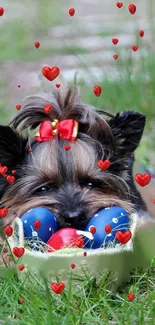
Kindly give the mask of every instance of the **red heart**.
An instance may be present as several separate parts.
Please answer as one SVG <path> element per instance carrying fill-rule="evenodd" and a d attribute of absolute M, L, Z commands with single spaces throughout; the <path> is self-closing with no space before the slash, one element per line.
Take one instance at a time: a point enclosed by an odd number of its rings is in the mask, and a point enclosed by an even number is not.
<path fill-rule="evenodd" d="M 84 245 L 84 240 L 81 236 L 81 238 L 75 239 L 74 244 L 76 246 L 80 248 L 82 248 Z"/>
<path fill-rule="evenodd" d="M 59 88 L 60 88 L 60 84 L 56 84 L 56 87 Z"/>
<path fill-rule="evenodd" d="M 75 13 L 75 9 L 74 8 L 70 8 L 69 10 L 69 14 L 70 16 L 74 16 Z"/>
<path fill-rule="evenodd" d="M 114 54 L 113 57 L 115 60 L 118 58 L 118 54 Z"/>
<path fill-rule="evenodd" d="M 28 148 L 28 152 L 32 152 L 32 148 Z"/>
<path fill-rule="evenodd" d="M 8 213 L 8 209 L 6 208 L 1 208 L 0 211 L 0 218 L 2 218 L 6 217 L 7 213 Z"/>
<path fill-rule="evenodd" d="M 34 228 L 37 230 L 39 230 L 41 225 L 39 220 L 35 220 L 34 224 Z"/>
<path fill-rule="evenodd" d="M 75 264 L 71 264 L 71 268 L 74 269 L 76 265 Z"/>
<path fill-rule="evenodd" d="M 19 247 L 14 247 L 13 250 L 13 254 L 17 257 L 19 258 L 22 257 L 25 251 L 26 250 L 22 247 L 18 248 Z"/>
<path fill-rule="evenodd" d="M 83 255 L 86 256 L 87 256 L 87 252 L 84 252 Z"/>
<path fill-rule="evenodd" d="M 25 267 L 23 266 L 25 265 L 22 265 L 18 266 L 18 269 L 21 271 L 23 271 Z"/>
<path fill-rule="evenodd" d="M 139 185 L 143 187 L 147 185 L 148 185 L 151 180 L 151 175 L 148 173 L 147 173 L 143 175 L 139 173 L 135 175 L 135 180 Z"/>
<path fill-rule="evenodd" d="M 52 108 L 52 105 L 48 104 L 50 105 L 45 105 L 44 107 L 44 111 L 47 113 L 51 112 Z"/>
<path fill-rule="evenodd" d="M 58 283 L 53 283 L 51 284 L 51 288 L 56 294 L 60 294 L 65 288 L 65 284 L 62 282 Z"/>
<path fill-rule="evenodd" d="M 40 46 L 40 44 L 37 40 L 34 44 L 36 48 L 39 48 Z"/>
<path fill-rule="evenodd" d="M 4 10 L 1 6 L 0 8 L 0 16 L 3 16 L 4 12 Z"/>
<path fill-rule="evenodd" d="M 117 2 L 116 5 L 119 9 L 120 8 L 123 6 L 123 3 L 121 2 Z"/>
<path fill-rule="evenodd" d="M 132 15 L 135 14 L 136 10 L 136 6 L 133 4 L 129 4 L 128 9 L 129 11 Z"/>
<path fill-rule="evenodd" d="M 22 85 L 18 84 L 18 88 L 22 87 L 20 86 Z"/>
<path fill-rule="evenodd" d="M 112 41 L 112 42 L 115 46 L 119 41 L 117 38 L 113 38 Z"/>
<path fill-rule="evenodd" d="M 2 166 L 4 167 L 0 166 L 0 173 L 1 175 L 5 174 L 8 170 L 8 167 L 6 166 Z"/>
<path fill-rule="evenodd" d="M 125 231 L 123 234 L 121 231 L 117 231 L 116 234 L 116 238 L 121 244 L 125 244 L 131 239 L 132 235 L 133 234 L 129 231 Z"/>
<path fill-rule="evenodd" d="M 69 146 L 65 145 L 67 146 L 64 146 L 64 148 L 66 151 L 70 150 L 71 146 L 67 145 Z"/>
<path fill-rule="evenodd" d="M 144 35 L 144 30 L 140 30 L 139 33 L 140 37 L 143 37 Z"/>
<path fill-rule="evenodd" d="M 42 72 L 45 77 L 50 81 L 52 81 L 59 75 L 60 71 L 61 70 L 57 67 L 49 68 L 51 67 L 46 66 L 44 68 L 43 66 Z"/>
<path fill-rule="evenodd" d="M 132 50 L 136 52 L 138 50 L 138 46 L 132 46 Z"/>
<path fill-rule="evenodd" d="M 19 104 L 20 105 L 16 105 L 16 109 L 19 110 L 21 109 L 21 105 Z"/>
<path fill-rule="evenodd" d="M 98 167 L 102 170 L 106 170 L 108 167 L 109 169 L 110 163 L 111 165 L 110 161 L 111 160 L 99 160 L 98 163 Z"/>
<path fill-rule="evenodd" d="M 6 227 L 5 225 L 4 231 L 7 237 L 8 237 L 12 236 L 13 230 L 13 228 L 11 226 L 7 225 Z"/>
<path fill-rule="evenodd" d="M 101 95 L 102 89 L 100 86 L 94 86 L 94 89 L 93 90 L 95 95 L 98 97 Z"/>
<path fill-rule="evenodd" d="M 6 178 L 9 184 L 11 184 L 15 181 L 15 177 L 13 176 L 7 176 Z"/>
<path fill-rule="evenodd" d="M 89 227 L 89 231 L 94 235 L 96 233 L 96 229 L 93 225 Z"/>
<path fill-rule="evenodd" d="M 16 170 L 12 170 L 12 174 L 15 174 L 16 172 Z"/>
<path fill-rule="evenodd" d="M 128 299 L 129 301 L 133 301 L 135 298 L 135 294 L 131 293 L 129 294 L 128 295 Z"/>
<path fill-rule="evenodd" d="M 24 303 L 26 301 L 23 299 L 19 299 L 18 302 L 20 304 Z"/>
<path fill-rule="evenodd" d="M 111 225 L 106 225 L 105 230 L 106 233 L 109 234 L 111 233 L 112 227 Z"/>

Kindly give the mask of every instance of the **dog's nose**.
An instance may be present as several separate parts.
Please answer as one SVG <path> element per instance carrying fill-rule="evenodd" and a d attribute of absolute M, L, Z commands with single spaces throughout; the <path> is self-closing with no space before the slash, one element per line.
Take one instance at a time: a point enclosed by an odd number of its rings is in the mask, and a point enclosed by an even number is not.
<path fill-rule="evenodd" d="M 65 221 L 72 224 L 73 223 L 83 223 L 86 219 L 85 213 L 82 211 L 70 211 L 64 215 L 64 217 Z"/>

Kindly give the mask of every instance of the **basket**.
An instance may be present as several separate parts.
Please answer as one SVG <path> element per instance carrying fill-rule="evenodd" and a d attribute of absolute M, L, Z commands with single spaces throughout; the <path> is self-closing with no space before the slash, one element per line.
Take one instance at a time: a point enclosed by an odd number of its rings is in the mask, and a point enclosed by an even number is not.
<path fill-rule="evenodd" d="M 53 252 L 44 253 L 39 251 L 35 251 L 25 246 L 23 225 L 21 219 L 16 218 L 12 224 L 14 230 L 18 225 L 18 234 L 14 231 L 12 236 L 7 239 L 12 250 L 15 247 L 25 247 L 25 254 L 19 259 L 15 257 L 18 266 L 24 264 L 25 268 L 22 272 L 23 273 L 32 268 L 35 272 L 43 274 L 47 277 L 52 276 L 61 276 L 61 278 L 65 277 L 67 272 L 71 270 L 71 264 L 75 264 L 76 267 L 71 271 L 78 275 L 87 274 L 90 276 L 96 276 L 101 273 L 101 277 L 104 271 L 109 271 L 116 275 L 116 288 L 125 281 L 127 281 L 130 275 L 130 271 L 135 267 L 148 267 L 155 256 L 155 220 L 152 219 L 146 222 L 140 219 L 137 214 L 133 214 L 130 216 L 131 224 L 130 230 L 132 234 L 132 238 L 124 245 L 120 244 L 113 248 L 108 248 L 90 249 L 86 251 L 87 253 L 85 257 L 84 253 L 85 249 L 77 248 L 69 248 L 63 249 Z"/>

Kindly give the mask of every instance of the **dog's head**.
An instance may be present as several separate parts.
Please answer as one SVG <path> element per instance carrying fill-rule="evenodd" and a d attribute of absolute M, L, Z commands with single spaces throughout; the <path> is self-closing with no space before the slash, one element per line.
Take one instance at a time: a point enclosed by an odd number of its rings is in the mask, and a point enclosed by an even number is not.
<path fill-rule="evenodd" d="M 58 221 L 60 228 L 65 227 L 73 227 L 79 229 L 83 229 L 93 215 L 99 210 L 105 207 L 115 205 L 123 207 L 130 213 L 135 209 L 133 197 L 134 190 L 132 187 L 131 178 L 133 153 L 139 144 L 141 139 L 145 123 L 145 116 L 136 112 L 129 111 L 118 114 L 105 120 L 91 105 L 81 103 L 78 88 L 68 88 L 65 93 L 61 94 L 61 89 L 56 89 L 50 98 L 43 96 L 36 96 L 20 110 L 9 126 L 0 126 L 0 165 L 8 167 L 7 175 L 12 175 L 12 170 L 16 170 L 15 181 L 11 184 L 8 183 L 6 176 L 0 176 L 1 206 L 7 207 L 10 212 L 10 217 L 6 219 L 5 224 L 9 223 L 15 216 L 20 216 L 32 207 L 43 206 L 51 210 L 55 215 Z M 57 136 L 49 141 L 39 142 L 35 141 L 32 133 L 43 121 L 47 120 L 52 122 L 55 119 L 61 120 L 72 119 L 78 121 L 79 125 L 77 138 L 75 142 L 71 142 L 61 139 Z M 111 164 L 105 171 L 101 170 L 98 165 L 98 160 L 110 160 Z M 52 111 L 47 114 L 44 110 L 44 105 L 52 104 Z M 63 148 L 67 145 L 71 146 L 68 151 Z M 30 132 L 24 135 L 23 134 L 26 130 Z M 32 152 L 27 151 L 32 147 Z"/>

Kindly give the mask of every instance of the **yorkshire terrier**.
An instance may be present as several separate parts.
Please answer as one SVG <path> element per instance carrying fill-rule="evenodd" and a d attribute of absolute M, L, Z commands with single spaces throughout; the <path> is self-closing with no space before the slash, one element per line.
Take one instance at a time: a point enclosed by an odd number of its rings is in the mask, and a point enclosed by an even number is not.
<path fill-rule="evenodd" d="M 56 217 L 60 229 L 66 227 L 72 227 L 83 231 L 90 219 L 95 214 L 101 209 L 111 206 L 119 206 L 123 208 L 130 214 L 136 212 L 139 216 L 147 214 L 147 208 L 135 185 L 133 174 L 134 152 L 140 142 L 147 118 L 139 112 L 127 111 L 113 115 L 102 110 L 98 110 L 90 105 L 81 102 L 79 87 L 54 88 L 51 95 L 38 95 L 26 98 L 30 101 L 24 105 L 8 126 L 0 126 L 0 167 L 7 166 L 7 172 L 1 173 L 0 178 L 0 207 L 8 208 L 8 214 L 5 218 L 1 218 L 1 224 L 4 226 L 11 223 L 15 217 L 21 217 L 25 212 L 34 207 L 41 206 L 50 209 Z M 102 170 L 97 163 L 101 160 L 110 160 L 110 166 Z M 57 131 L 57 123 L 62 127 L 62 133 Z M 44 124 L 45 130 L 40 128 L 38 134 L 38 127 Z M 63 131 L 65 135 L 70 132 L 70 136 L 62 136 Z M 51 129 L 47 131 L 45 126 Z M 71 127 L 75 132 L 71 133 Z M 48 133 L 47 137 L 44 133 Z"/>

